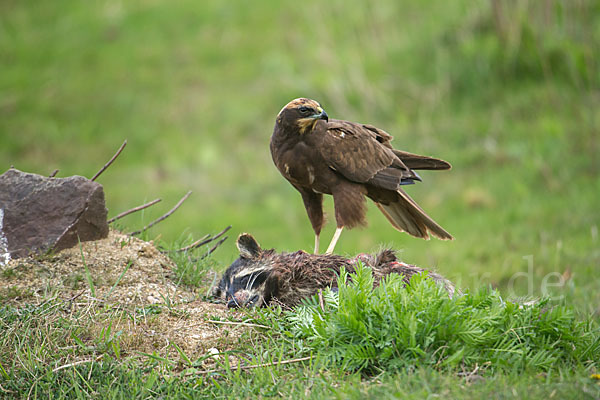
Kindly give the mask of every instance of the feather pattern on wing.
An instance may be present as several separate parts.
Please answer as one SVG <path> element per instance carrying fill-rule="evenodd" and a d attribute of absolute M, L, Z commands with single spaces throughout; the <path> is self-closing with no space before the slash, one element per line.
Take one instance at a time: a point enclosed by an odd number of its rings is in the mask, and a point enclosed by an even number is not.
<path fill-rule="evenodd" d="M 377 132 L 365 125 L 339 120 L 330 120 L 327 124 L 323 124 L 318 136 L 320 140 L 319 147 L 320 152 L 325 161 L 336 171 L 351 181 L 358 183 L 368 183 L 388 189 L 394 189 L 404 184 L 421 179 L 395 155 L 392 148 L 383 144 L 390 140 L 391 136 L 382 131 Z"/>

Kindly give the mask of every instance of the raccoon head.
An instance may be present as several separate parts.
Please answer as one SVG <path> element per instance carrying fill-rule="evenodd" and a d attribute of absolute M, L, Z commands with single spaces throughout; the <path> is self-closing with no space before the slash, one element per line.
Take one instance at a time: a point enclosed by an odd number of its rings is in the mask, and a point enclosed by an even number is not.
<path fill-rule="evenodd" d="M 278 281 L 272 270 L 272 264 L 269 258 L 270 252 L 263 251 L 255 239 L 249 234 L 243 233 L 238 238 L 236 243 L 241 255 L 226 271 L 213 293 L 216 297 L 220 297 L 226 301 L 229 308 L 266 306 L 278 292 Z"/>

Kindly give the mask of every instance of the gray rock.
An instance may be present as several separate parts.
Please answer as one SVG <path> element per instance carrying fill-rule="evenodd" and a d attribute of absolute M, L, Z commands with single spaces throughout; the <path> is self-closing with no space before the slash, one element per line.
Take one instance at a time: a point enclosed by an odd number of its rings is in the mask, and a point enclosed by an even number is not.
<path fill-rule="evenodd" d="M 108 235 L 107 213 L 102 185 L 80 176 L 74 176 L 66 178 L 50 178 L 35 174 L 27 173 L 12 168 L 0 176 L 0 264 L 9 258 L 18 258 L 33 253 L 42 253 L 50 250 L 57 251 L 74 246 L 80 241 L 89 241 L 104 238 Z"/>

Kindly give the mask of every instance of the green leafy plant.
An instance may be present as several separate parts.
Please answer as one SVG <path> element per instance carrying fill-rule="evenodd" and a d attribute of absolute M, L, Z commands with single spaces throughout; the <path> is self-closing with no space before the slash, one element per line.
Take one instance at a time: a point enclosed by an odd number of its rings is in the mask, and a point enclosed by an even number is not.
<path fill-rule="evenodd" d="M 447 292 L 424 275 L 414 276 L 406 286 L 399 275 L 391 275 L 385 278 L 377 288 L 372 289 L 373 279 L 371 268 L 359 266 L 350 280 L 344 271 L 338 281 L 339 291 L 325 291 L 322 302 L 315 296 L 293 311 L 287 313 L 288 328 L 296 338 L 304 340 L 306 348 L 325 353 L 334 362 L 352 370 L 369 373 L 381 370 L 414 368 L 418 366 L 429 366 L 437 368 L 448 368 L 484 366 L 492 370 L 548 370 L 559 364 L 595 365 L 600 357 L 600 337 L 598 328 L 592 320 L 578 321 L 572 309 L 564 306 L 552 306 L 547 298 L 525 306 L 503 300 L 496 290 L 484 288 L 474 293 L 466 293 L 450 298 Z"/>
<path fill-rule="evenodd" d="M 118 360 L 121 356 L 121 352 L 120 337 L 123 333 L 122 329 L 116 332 L 113 332 L 113 321 L 111 320 L 108 325 L 102 328 L 99 336 L 97 340 L 99 346 L 102 350 L 107 352 L 111 351 Z"/>

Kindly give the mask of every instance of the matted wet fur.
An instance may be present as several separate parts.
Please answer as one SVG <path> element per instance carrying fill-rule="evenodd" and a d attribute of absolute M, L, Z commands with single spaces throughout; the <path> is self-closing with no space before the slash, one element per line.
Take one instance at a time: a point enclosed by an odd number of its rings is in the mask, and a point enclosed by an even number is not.
<path fill-rule="evenodd" d="M 229 308 L 266 306 L 275 301 L 286 306 L 294 306 L 300 303 L 301 299 L 308 297 L 327 287 L 336 287 L 340 270 L 343 266 L 349 273 L 355 272 L 355 264 L 359 261 L 372 268 L 375 287 L 379 284 L 382 277 L 392 273 L 402 274 L 405 282 L 409 281 L 412 275 L 422 273 L 424 269 L 398 261 L 393 250 L 384 250 L 375 255 L 360 254 L 354 258 L 349 259 L 338 255 L 310 254 L 303 251 L 278 253 L 273 249 L 263 250 L 252 236 L 244 233 L 239 236 L 236 243 L 241 255 L 225 272 L 221 280 L 214 289 L 213 294 L 225 300 Z M 440 275 L 428 270 L 428 277 L 443 285 L 451 297 L 455 291 L 454 285 Z"/>

